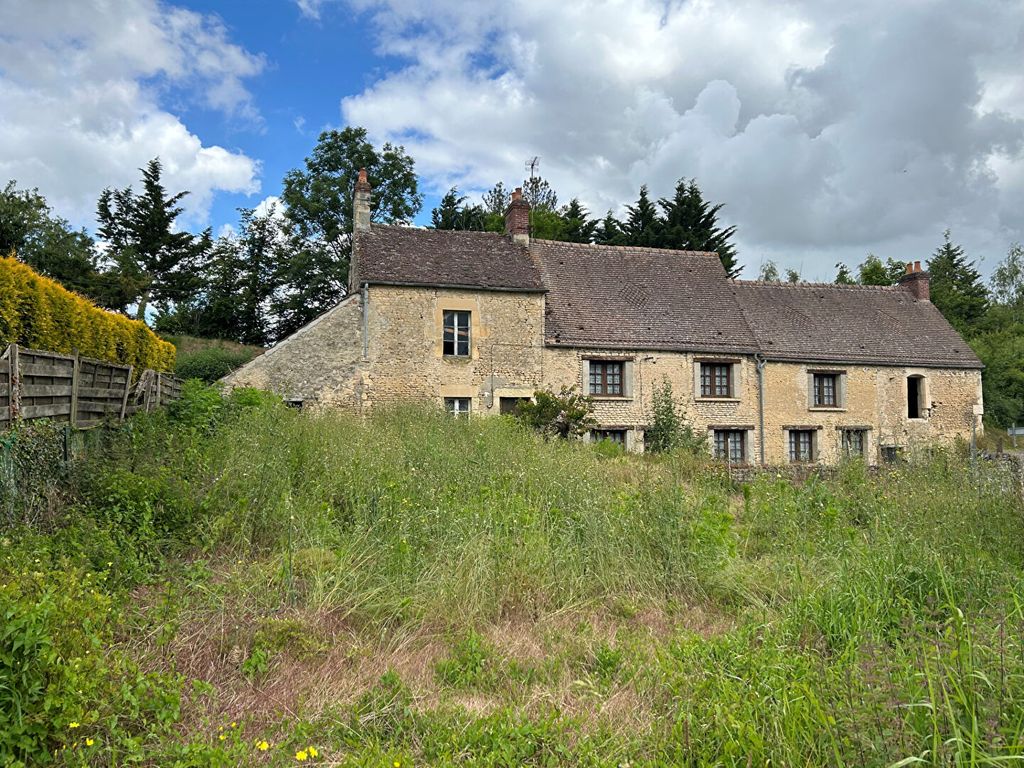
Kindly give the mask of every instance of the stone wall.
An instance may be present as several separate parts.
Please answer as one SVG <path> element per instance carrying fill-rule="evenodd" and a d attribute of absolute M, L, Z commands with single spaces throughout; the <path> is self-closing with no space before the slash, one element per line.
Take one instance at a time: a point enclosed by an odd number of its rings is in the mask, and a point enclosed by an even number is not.
<path fill-rule="evenodd" d="M 384 286 L 370 286 L 368 307 L 369 351 L 365 382 L 365 404 L 372 406 L 412 401 L 424 401 L 441 405 L 445 397 L 471 397 L 474 414 L 498 413 L 501 397 L 529 396 L 543 383 L 543 294 L 502 291 L 476 291 Z M 468 310 L 471 314 L 470 357 L 445 357 L 442 348 L 442 319 L 444 310 Z"/>

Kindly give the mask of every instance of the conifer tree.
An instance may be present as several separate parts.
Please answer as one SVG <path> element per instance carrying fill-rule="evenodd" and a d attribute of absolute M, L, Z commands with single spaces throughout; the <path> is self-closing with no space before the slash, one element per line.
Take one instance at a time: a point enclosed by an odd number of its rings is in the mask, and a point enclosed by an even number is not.
<path fill-rule="evenodd" d="M 671 199 L 662 198 L 659 203 L 664 218 L 657 243 L 658 247 L 689 250 L 716 252 L 729 276 L 735 278 L 741 270 L 737 263 L 735 246 L 731 242 L 736 226 L 722 227 L 718 225 L 718 215 L 724 204 L 713 205 L 705 200 L 695 180 L 682 178 L 677 184 L 674 195 Z"/>
<path fill-rule="evenodd" d="M 988 292 L 974 263 L 968 259 L 961 246 L 952 242 L 949 229 L 944 232 L 944 242 L 934 253 L 927 266 L 930 276 L 930 297 L 932 302 L 953 326 L 962 333 L 967 333 L 976 327 L 986 312 L 988 305 Z"/>
<path fill-rule="evenodd" d="M 835 265 L 837 269 L 837 274 L 834 283 L 840 285 L 851 285 L 856 284 L 856 280 L 849 268 L 845 263 L 840 262 Z"/>
<path fill-rule="evenodd" d="M 621 223 L 616 219 L 611 210 L 609 210 L 604 218 L 600 221 L 595 229 L 594 236 L 594 242 L 598 244 L 607 245 L 619 245 L 624 244 L 625 236 L 623 232 Z"/>
<path fill-rule="evenodd" d="M 659 247 L 661 243 L 661 233 L 662 225 L 655 203 L 649 199 L 647 186 L 642 184 L 637 202 L 633 205 L 627 206 L 628 215 L 622 226 L 625 244 L 634 246 L 653 247 Z"/>
<path fill-rule="evenodd" d="M 559 239 L 570 242 L 587 243 L 593 242 L 598 222 L 589 218 L 589 213 L 577 198 L 573 198 L 568 205 L 564 206 L 561 212 L 561 217 L 563 221 Z"/>
<path fill-rule="evenodd" d="M 457 187 L 452 187 L 442 198 L 439 205 L 432 210 L 431 216 L 433 229 L 460 230 L 483 230 L 485 226 L 485 215 L 483 207 L 479 205 L 464 205 L 468 198 L 459 194 Z"/>

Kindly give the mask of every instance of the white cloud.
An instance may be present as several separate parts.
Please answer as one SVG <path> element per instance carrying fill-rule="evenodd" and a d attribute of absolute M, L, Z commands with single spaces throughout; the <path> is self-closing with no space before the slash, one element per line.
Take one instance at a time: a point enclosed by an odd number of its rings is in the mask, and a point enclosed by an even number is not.
<path fill-rule="evenodd" d="M 138 183 L 140 167 L 156 155 L 162 159 L 167 188 L 192 190 L 184 203 L 190 222 L 204 223 L 215 191 L 258 192 L 259 163 L 242 153 L 205 144 L 160 102 L 172 87 L 232 119 L 258 126 L 261 119 L 243 82 L 263 70 L 263 60 L 228 40 L 228 32 L 218 18 L 160 4 L 154 0 L 24 3 L 17 0 L 0 0 L 0 133 L 0 179 L 16 179 L 20 186 L 38 186 L 58 211 L 78 224 L 92 224 L 96 197 L 103 187 Z"/>
<path fill-rule="evenodd" d="M 406 58 L 407 64 L 341 104 L 345 121 L 367 127 L 375 138 L 405 143 L 432 191 L 457 183 L 465 192 L 522 179 L 525 159 L 539 154 L 542 172 L 564 196 L 579 195 L 596 213 L 634 199 L 640 183 L 648 183 L 654 195 L 668 195 L 678 178 L 696 176 L 709 198 L 727 203 L 724 214 L 737 227 L 748 276 L 765 257 L 802 269 L 809 277 L 831 277 L 836 260 L 860 261 L 869 250 L 893 258 L 924 259 L 939 242 L 945 227 L 991 265 L 1013 239 L 1024 239 L 1024 105 L 1024 74 L 1018 65 L 1024 52 L 1024 2 L 1016 0 L 839 3 L 832 0 L 692 0 L 682 3 L 649 0 L 481 2 L 470 4 L 449 0 L 354 0 L 349 4 L 373 20 L 381 53 Z"/>

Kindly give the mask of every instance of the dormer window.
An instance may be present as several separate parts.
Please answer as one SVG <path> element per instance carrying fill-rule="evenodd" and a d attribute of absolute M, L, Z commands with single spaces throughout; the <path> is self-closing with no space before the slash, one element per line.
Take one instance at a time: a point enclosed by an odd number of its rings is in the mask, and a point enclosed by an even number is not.
<path fill-rule="evenodd" d="M 470 353 L 470 332 L 471 312 L 462 310 L 444 310 L 443 315 L 443 355 L 454 357 L 468 357 Z"/>

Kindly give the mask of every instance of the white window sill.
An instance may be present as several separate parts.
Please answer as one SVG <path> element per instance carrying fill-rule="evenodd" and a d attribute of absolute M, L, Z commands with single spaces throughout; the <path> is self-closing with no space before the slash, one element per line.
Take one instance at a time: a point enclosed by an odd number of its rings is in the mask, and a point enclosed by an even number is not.
<path fill-rule="evenodd" d="M 731 397 L 713 397 L 702 396 L 694 398 L 696 402 L 719 403 L 739 403 L 741 398 Z"/>
<path fill-rule="evenodd" d="M 808 408 L 809 411 L 824 412 L 846 412 L 848 408 L 836 406 L 812 406 Z"/>
<path fill-rule="evenodd" d="M 587 396 L 594 401 L 606 401 L 610 402 L 621 401 L 632 401 L 634 397 L 628 396 L 602 395 L 596 395 L 592 394 Z"/>

